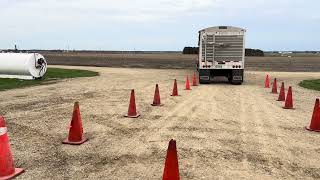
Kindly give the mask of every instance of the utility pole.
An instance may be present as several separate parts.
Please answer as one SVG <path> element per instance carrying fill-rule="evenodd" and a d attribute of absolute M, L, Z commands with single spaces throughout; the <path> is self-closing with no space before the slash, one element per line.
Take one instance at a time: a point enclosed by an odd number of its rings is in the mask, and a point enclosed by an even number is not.
<path fill-rule="evenodd" d="M 18 51 L 17 45 L 15 44 L 14 52 L 17 53 Z"/>

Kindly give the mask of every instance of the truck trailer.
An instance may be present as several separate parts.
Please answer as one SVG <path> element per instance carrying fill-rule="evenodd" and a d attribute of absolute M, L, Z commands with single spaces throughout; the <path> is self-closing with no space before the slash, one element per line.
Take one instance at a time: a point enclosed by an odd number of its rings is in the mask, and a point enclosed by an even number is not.
<path fill-rule="evenodd" d="M 197 68 L 199 72 L 199 82 L 202 84 L 206 83 L 210 83 L 212 79 L 216 76 L 223 76 L 227 77 L 229 82 L 233 84 L 242 84 L 244 80 L 244 74 L 245 52 L 245 36 L 246 30 L 241 28 L 229 26 L 218 26 L 204 29 L 199 31 L 199 39 L 198 43 L 199 47 L 199 53 L 198 57 Z"/>

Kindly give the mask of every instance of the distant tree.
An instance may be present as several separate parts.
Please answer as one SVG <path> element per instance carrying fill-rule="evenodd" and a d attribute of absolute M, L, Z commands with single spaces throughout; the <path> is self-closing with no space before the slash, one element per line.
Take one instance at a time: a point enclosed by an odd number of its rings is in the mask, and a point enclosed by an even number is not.
<path fill-rule="evenodd" d="M 264 52 L 262 50 L 258 49 L 245 49 L 245 56 L 264 56 Z M 181 53 L 186 54 L 198 54 L 199 52 L 199 47 L 184 47 L 183 52 Z"/>
<path fill-rule="evenodd" d="M 199 48 L 197 47 L 184 47 L 183 52 L 183 54 L 198 54 L 199 52 Z"/>
<path fill-rule="evenodd" d="M 258 49 L 245 49 L 245 56 L 264 56 L 264 52 L 262 50 Z"/>

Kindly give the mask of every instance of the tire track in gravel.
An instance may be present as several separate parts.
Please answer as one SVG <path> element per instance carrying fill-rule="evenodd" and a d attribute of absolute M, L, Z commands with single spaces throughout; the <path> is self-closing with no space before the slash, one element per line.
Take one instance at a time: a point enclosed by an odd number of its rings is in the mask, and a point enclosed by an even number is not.
<path fill-rule="evenodd" d="M 240 125 L 240 129 L 241 133 L 239 138 L 240 138 L 243 143 L 241 143 L 241 148 L 244 152 L 246 148 L 246 146 L 248 143 L 248 139 L 247 135 L 248 129 L 248 121 L 250 118 L 251 114 L 247 112 L 250 112 L 251 108 L 244 100 L 244 95 L 243 91 L 240 90 L 238 93 L 239 111 L 240 111 L 239 115 Z M 242 166 L 245 171 L 248 171 L 249 167 L 249 164 L 248 159 L 246 153 L 243 153 L 244 158 L 241 163 L 242 163 Z"/>
<path fill-rule="evenodd" d="M 181 115 L 181 111 L 183 108 L 184 112 L 187 108 L 189 113 L 193 111 L 191 111 L 192 106 L 190 106 L 194 100 L 194 99 L 197 95 L 197 94 L 190 92 L 189 94 L 185 93 L 181 96 L 180 96 L 176 98 L 181 98 L 179 104 L 178 104 L 172 109 L 171 109 L 165 113 L 165 116 L 161 117 L 156 123 L 152 123 L 149 127 L 150 130 L 138 136 L 139 138 L 148 134 L 152 132 L 153 132 L 154 136 L 152 137 L 149 136 L 147 139 L 150 141 L 150 139 L 162 139 L 158 137 L 162 135 L 162 134 L 166 134 L 164 133 L 169 130 L 167 129 L 173 126 L 177 123 L 179 123 L 179 117 L 184 117 L 187 115 Z M 175 98 L 177 97 L 173 97 L 171 98 Z"/>
<path fill-rule="evenodd" d="M 207 99 L 212 98 L 213 94 L 217 91 L 216 87 L 210 89 L 209 91 L 207 90 L 204 91 L 205 86 L 200 86 L 202 87 L 194 87 L 194 89 L 187 94 L 192 93 L 192 97 L 186 102 L 186 106 L 181 107 L 181 111 L 176 114 L 180 117 L 186 117 L 186 121 L 177 121 L 174 125 L 169 127 L 170 130 L 176 130 L 180 131 L 180 135 L 182 133 L 188 133 L 188 137 L 193 138 L 196 136 L 204 136 L 205 133 L 208 133 L 208 131 L 203 132 L 202 130 L 206 128 L 206 123 L 211 120 L 209 119 L 213 116 L 209 116 L 210 118 L 203 116 L 206 115 L 211 114 L 215 114 L 216 109 L 216 101 L 210 101 Z M 207 106 L 203 106 L 204 102 L 206 102 Z M 185 142 L 181 142 L 182 145 Z M 183 130 L 187 130 L 188 131 L 183 131 Z M 187 135 L 183 135 L 181 136 L 185 136 Z"/>
<path fill-rule="evenodd" d="M 262 93 L 258 92 L 254 93 L 252 88 L 250 92 L 256 95 L 254 96 L 249 96 L 249 102 L 254 102 L 252 109 L 251 117 L 253 118 L 253 132 L 256 132 L 260 135 L 254 137 L 253 139 L 257 139 L 257 141 L 261 145 L 257 147 L 256 151 L 250 154 L 249 153 L 250 157 L 247 157 L 248 161 L 249 161 L 251 166 L 253 166 L 254 170 L 255 171 L 260 170 L 267 172 L 268 174 L 272 173 L 272 169 L 270 169 L 270 164 L 269 157 L 265 156 L 269 156 L 270 148 L 271 145 L 269 139 L 268 141 L 269 136 L 268 136 L 270 129 L 270 125 L 268 121 L 267 120 L 268 118 L 272 118 L 272 116 L 266 116 L 266 111 L 268 111 L 272 108 L 276 108 L 272 105 L 273 104 L 267 105 L 265 97 L 260 95 Z"/>
<path fill-rule="evenodd" d="M 258 149 L 257 154 L 253 154 L 249 161 L 255 166 L 271 175 L 281 178 L 283 174 L 289 175 L 292 177 L 296 177 L 290 169 L 290 161 L 294 161 L 294 157 L 286 149 L 281 147 L 290 147 L 289 142 L 285 140 L 286 135 L 282 133 L 279 127 L 279 122 L 281 122 L 281 117 L 277 116 L 277 114 L 281 114 L 281 111 L 288 111 L 288 116 L 290 116 L 290 110 L 285 110 L 281 108 L 283 103 L 281 102 L 273 103 L 265 97 L 269 95 L 269 92 L 266 92 L 255 89 L 256 90 L 251 89 L 249 94 L 255 94 L 255 96 L 249 96 L 251 102 L 256 102 L 252 109 L 253 111 L 252 115 L 253 115 L 255 128 L 259 134 L 258 139 L 259 143 L 264 144 Z M 283 162 L 280 157 L 286 157 L 289 162 Z M 276 98 L 273 100 L 276 102 Z"/>
<path fill-rule="evenodd" d="M 214 86 L 202 85 L 198 87 L 193 87 L 192 94 L 193 92 L 193 98 L 190 105 L 185 109 L 181 110 L 184 112 L 187 110 L 186 116 L 189 118 L 185 121 L 180 121 L 179 124 L 175 124 L 176 128 L 183 127 L 187 129 L 187 131 L 182 130 L 178 128 L 179 148 L 178 152 L 179 154 L 179 160 L 181 165 L 180 168 L 180 176 L 185 179 L 197 179 L 200 177 L 204 178 L 208 173 L 206 168 L 200 170 L 201 167 L 208 167 L 214 160 L 214 158 L 203 156 L 203 152 L 207 152 L 207 150 L 215 149 L 216 143 L 212 143 L 211 137 L 215 137 L 215 131 L 212 131 L 212 129 L 208 128 L 208 124 L 212 124 L 216 123 L 212 119 L 216 113 L 217 109 L 217 103 L 215 100 L 211 100 L 217 92 L 218 88 Z M 193 159 L 198 163 L 190 163 L 189 158 Z M 213 141 L 217 141 L 215 138 Z"/>
<path fill-rule="evenodd" d="M 160 117 L 157 121 L 153 121 L 147 128 L 146 130 L 138 132 L 134 134 L 130 137 L 130 141 L 125 144 L 121 144 L 123 149 L 130 149 L 141 148 L 141 142 L 148 148 L 156 148 L 159 152 L 158 148 L 162 149 L 164 147 L 158 147 L 158 141 L 162 142 L 163 136 L 169 132 L 168 129 L 178 123 L 179 123 L 179 118 L 185 118 L 180 113 L 181 109 L 191 108 L 190 104 L 194 99 L 197 94 L 189 92 L 191 93 L 182 93 L 181 92 L 182 96 L 176 97 L 170 97 L 178 99 L 179 103 L 174 106 L 173 108 L 169 107 L 164 107 L 163 111 L 165 112 L 165 116 Z M 113 167 L 112 174 L 118 173 L 122 171 L 120 167 Z M 170 138 L 176 139 L 174 132 Z M 144 119 L 150 118 L 147 114 Z M 168 142 L 169 138 L 164 141 Z M 165 154 L 162 155 L 165 156 Z"/>
<path fill-rule="evenodd" d="M 269 100 L 265 98 L 266 94 L 261 96 L 256 96 L 258 102 L 265 105 L 263 109 L 262 109 L 264 117 L 263 120 L 264 124 L 268 126 L 265 130 L 274 135 L 273 144 L 274 145 L 270 146 L 273 149 L 267 150 L 272 153 L 272 156 L 269 166 L 273 167 L 276 171 L 275 173 L 279 173 L 279 175 L 289 175 L 293 178 L 297 178 L 297 174 L 300 178 L 304 178 L 310 175 L 303 172 L 303 167 L 299 167 L 297 160 L 299 160 L 285 147 L 291 147 L 291 141 L 289 141 L 292 137 L 282 130 L 280 123 L 282 125 L 284 120 L 289 122 L 295 119 L 292 113 L 293 110 L 282 109 L 283 102 L 273 103 Z M 284 111 L 286 114 L 286 118 L 282 116 L 277 116 L 277 114 L 282 114 L 280 113 Z M 286 161 L 282 161 L 280 157 L 286 157 Z M 303 128 L 300 129 L 303 130 Z M 309 168 L 304 168 L 307 169 Z"/>
<path fill-rule="evenodd" d="M 169 99 L 175 98 L 179 100 L 179 103 L 171 109 L 167 111 L 169 107 L 165 107 L 164 105 L 165 116 L 160 117 L 157 121 L 153 121 L 148 127 L 148 130 L 137 134 L 133 137 L 131 137 L 132 142 L 126 145 L 130 146 L 136 142 L 132 139 L 137 139 L 137 141 L 141 140 L 142 137 L 147 137 L 147 141 L 155 142 L 149 138 L 154 139 L 154 136 L 150 138 L 150 134 L 152 134 L 156 136 L 161 134 L 166 131 L 169 127 L 172 127 L 175 123 L 179 123 L 176 120 L 180 117 L 184 117 L 178 112 L 182 109 L 186 109 L 186 108 L 190 109 L 188 112 L 191 112 L 191 107 L 190 105 L 195 98 L 196 94 L 192 92 L 187 92 L 189 93 L 183 93 L 183 95 L 181 96 L 176 97 L 172 97 Z M 143 119 L 147 119 L 150 117 L 146 115 Z M 157 141 L 159 140 L 154 140 Z"/>

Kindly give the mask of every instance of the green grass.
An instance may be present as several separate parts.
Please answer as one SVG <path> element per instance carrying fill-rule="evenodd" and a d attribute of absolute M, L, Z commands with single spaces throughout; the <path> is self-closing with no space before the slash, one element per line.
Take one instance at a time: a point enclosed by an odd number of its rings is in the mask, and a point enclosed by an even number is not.
<path fill-rule="evenodd" d="M 299 83 L 300 86 L 308 89 L 316 90 L 320 91 L 320 79 L 317 79 L 313 80 L 304 80 Z"/>
<path fill-rule="evenodd" d="M 31 86 L 47 84 L 51 84 L 56 82 L 56 80 L 69 78 L 86 77 L 91 77 L 99 75 L 99 73 L 91 71 L 85 70 L 68 69 L 52 68 L 48 68 L 45 76 L 43 79 L 31 80 L 10 79 L 8 78 L 0 78 L 0 91 L 8 90 L 10 89 L 21 88 Z"/>

